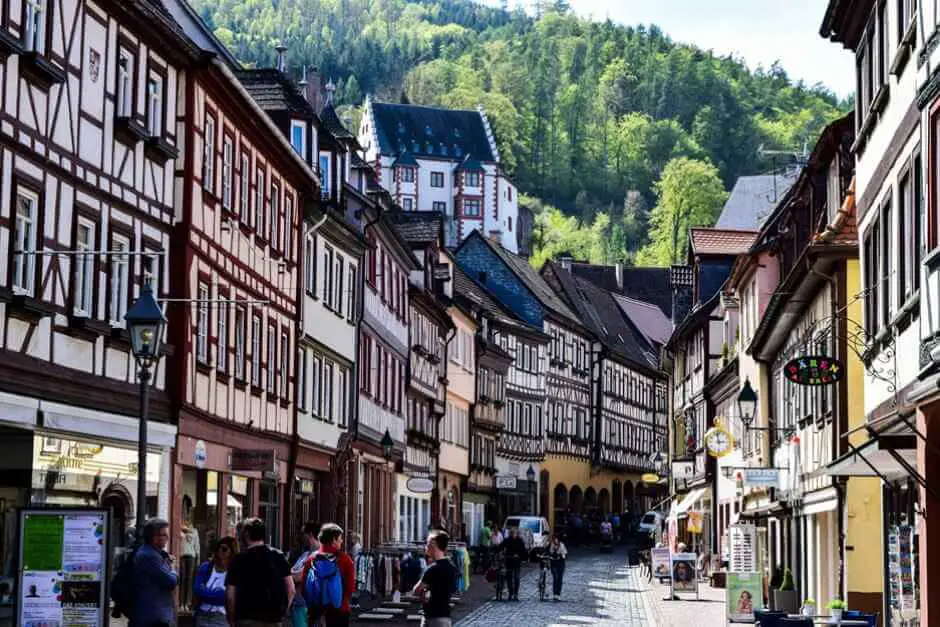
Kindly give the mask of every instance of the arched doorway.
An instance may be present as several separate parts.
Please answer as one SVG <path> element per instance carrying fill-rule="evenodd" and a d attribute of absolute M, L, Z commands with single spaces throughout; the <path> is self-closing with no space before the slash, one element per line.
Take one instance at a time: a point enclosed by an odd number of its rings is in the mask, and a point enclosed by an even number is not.
<path fill-rule="evenodd" d="M 584 513 L 589 516 L 595 516 L 598 512 L 597 493 L 593 487 L 589 487 L 585 490 L 584 497 Z"/>
<path fill-rule="evenodd" d="M 569 506 L 573 512 L 579 513 L 583 513 L 584 499 L 583 492 L 579 486 L 576 485 L 571 487 L 569 494 Z"/>
<path fill-rule="evenodd" d="M 569 505 L 568 500 L 568 492 L 565 484 L 559 483 L 554 487 L 553 502 L 553 520 L 551 521 L 553 528 L 560 532 L 564 529 L 567 523 L 566 515 L 566 511 Z"/>
<path fill-rule="evenodd" d="M 600 514 L 606 518 L 611 511 L 610 492 L 606 488 L 602 488 L 598 494 L 598 503 Z"/>
<path fill-rule="evenodd" d="M 119 567 L 122 558 L 133 539 L 132 535 L 128 533 L 128 520 L 131 513 L 131 507 L 132 499 L 130 494 L 124 486 L 117 484 L 110 484 L 102 493 L 99 500 L 101 508 L 109 510 L 111 516 L 110 539 L 114 561 L 112 569 Z"/>
<path fill-rule="evenodd" d="M 623 511 L 627 511 L 634 515 L 633 509 L 634 493 L 634 487 L 631 481 L 627 481 L 624 483 L 623 504 Z"/>
<path fill-rule="evenodd" d="M 623 494 L 621 481 L 618 479 L 612 480 L 612 507 L 618 514 L 622 512 Z"/>

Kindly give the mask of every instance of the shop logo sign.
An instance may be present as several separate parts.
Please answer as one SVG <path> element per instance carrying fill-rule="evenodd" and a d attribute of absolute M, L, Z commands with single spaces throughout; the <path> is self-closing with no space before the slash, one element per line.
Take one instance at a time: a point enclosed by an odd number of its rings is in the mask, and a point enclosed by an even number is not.
<path fill-rule="evenodd" d="M 194 456 L 194 464 L 196 468 L 201 469 L 205 467 L 207 460 L 207 448 L 205 442 L 201 440 L 198 440 L 195 445 Z"/>
<path fill-rule="evenodd" d="M 801 385 L 815 386 L 832 384 L 842 380 L 844 372 L 843 364 L 837 359 L 827 356 L 809 355 L 811 356 L 801 356 L 791 360 L 784 366 L 784 372 L 787 379 L 794 383 Z"/>
<path fill-rule="evenodd" d="M 419 477 L 411 477 L 407 480 L 406 485 L 407 489 L 412 492 L 418 494 L 424 494 L 431 493 L 434 487 L 434 483 L 430 478 L 424 477 Z"/>

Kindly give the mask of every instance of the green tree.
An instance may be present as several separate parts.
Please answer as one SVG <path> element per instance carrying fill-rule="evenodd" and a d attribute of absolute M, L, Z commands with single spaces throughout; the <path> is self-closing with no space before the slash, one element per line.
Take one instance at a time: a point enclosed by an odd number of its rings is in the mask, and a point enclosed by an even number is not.
<path fill-rule="evenodd" d="M 717 169 L 708 162 L 683 157 L 670 161 L 663 171 L 662 176 L 655 186 L 657 202 L 650 215 L 651 242 L 640 251 L 637 260 L 641 265 L 665 266 L 681 263 L 685 258 L 688 240 L 688 232 L 691 227 L 712 225 L 727 196 Z"/>

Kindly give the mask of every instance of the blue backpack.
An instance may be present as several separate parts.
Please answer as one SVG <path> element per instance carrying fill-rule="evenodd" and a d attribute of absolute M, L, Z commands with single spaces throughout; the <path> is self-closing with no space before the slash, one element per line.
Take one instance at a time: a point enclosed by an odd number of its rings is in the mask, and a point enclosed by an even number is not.
<path fill-rule="evenodd" d="M 309 607 L 325 607 L 341 608 L 343 603 L 342 577 L 340 575 L 336 557 L 322 554 L 316 554 L 312 561 L 305 584 L 304 597 Z"/>

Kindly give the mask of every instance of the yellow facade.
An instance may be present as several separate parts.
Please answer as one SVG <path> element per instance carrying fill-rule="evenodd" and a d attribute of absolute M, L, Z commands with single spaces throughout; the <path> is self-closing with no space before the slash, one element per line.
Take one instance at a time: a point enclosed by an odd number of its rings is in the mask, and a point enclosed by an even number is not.
<path fill-rule="evenodd" d="M 847 483 L 845 508 L 847 515 L 846 537 L 845 545 L 852 548 L 845 551 L 846 566 L 845 570 L 848 595 L 847 601 L 851 607 L 861 606 L 861 595 L 871 598 L 875 594 L 880 596 L 883 590 L 883 565 L 881 489 L 880 478 L 850 478 Z M 850 349 L 846 358 L 848 397 L 848 428 L 852 431 L 865 423 L 864 399 L 862 392 L 866 375 L 863 363 Z M 847 262 L 846 281 L 850 301 L 855 287 L 861 285 L 859 261 L 850 258 Z M 858 299 L 849 305 L 846 314 L 851 332 L 855 324 L 862 325 L 862 299 Z M 851 444 L 858 447 L 869 438 L 863 429 L 849 436 Z M 858 599 L 854 604 L 853 597 Z"/>
<path fill-rule="evenodd" d="M 595 497 L 594 505 L 599 513 L 616 511 L 620 513 L 623 509 L 623 500 L 625 496 L 631 500 L 635 498 L 635 490 L 640 481 L 640 473 L 622 473 L 604 470 L 593 475 L 590 461 L 548 454 L 540 468 L 548 473 L 548 507 L 546 517 L 552 526 L 556 526 L 555 516 L 569 507 L 578 508 L 571 500 L 572 488 L 579 488 L 582 496 L 582 512 L 589 513 L 595 509 L 590 505 L 590 496 L 592 490 Z M 619 480 L 620 500 L 616 503 L 615 484 Z M 560 498 L 562 485 L 567 498 Z"/>

